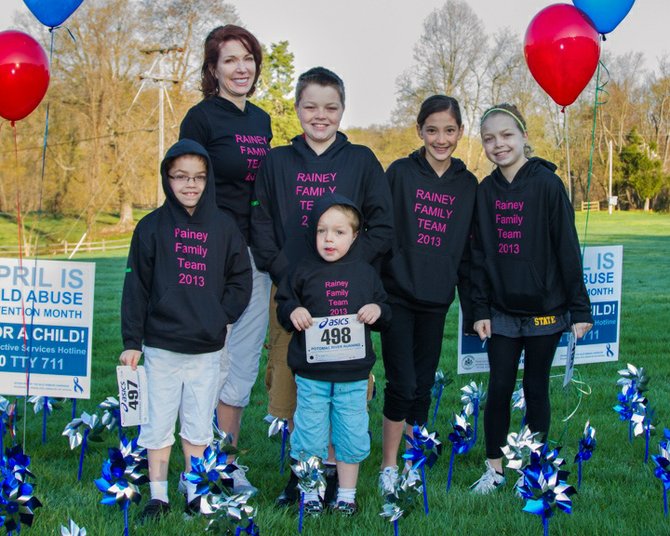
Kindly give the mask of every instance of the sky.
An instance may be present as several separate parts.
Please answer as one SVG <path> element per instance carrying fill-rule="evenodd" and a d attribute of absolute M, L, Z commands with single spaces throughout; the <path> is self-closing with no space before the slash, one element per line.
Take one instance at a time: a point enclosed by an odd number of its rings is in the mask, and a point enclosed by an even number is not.
<path fill-rule="evenodd" d="M 388 123 L 396 101 L 396 77 L 413 65 L 413 47 L 421 35 L 423 21 L 433 10 L 442 6 L 446 0 L 226 0 L 235 6 L 242 22 L 265 45 L 287 39 L 295 58 L 296 75 L 316 65 L 322 65 L 333 70 L 343 78 L 347 92 L 347 106 L 342 124 L 344 128 Z M 645 53 L 647 68 L 654 69 L 663 54 L 670 56 L 670 42 L 667 38 L 667 26 L 670 19 L 670 0 L 637 0 L 628 15 L 603 43 L 602 48 L 615 54 L 639 51 Z M 507 27 L 522 38 L 529 23 L 539 11 L 555 2 L 548 0 L 467 0 L 490 34 Z M 21 0 L 0 0 L 0 29 L 8 29 L 14 12 L 28 10 Z"/>

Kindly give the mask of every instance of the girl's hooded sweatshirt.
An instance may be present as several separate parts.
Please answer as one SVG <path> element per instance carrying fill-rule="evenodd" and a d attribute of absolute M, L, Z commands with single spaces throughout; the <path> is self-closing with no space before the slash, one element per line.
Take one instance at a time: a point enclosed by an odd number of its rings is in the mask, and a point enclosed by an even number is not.
<path fill-rule="evenodd" d="M 216 206 L 212 168 L 208 154 L 202 146 L 193 140 L 182 139 L 169 149 L 161 166 L 162 185 L 166 198 L 164 204 L 143 218 L 134 231 L 128 258 L 121 307 L 122 330 L 124 349 L 141 350 L 143 344 L 179 353 L 195 354 L 215 351 L 223 347 L 228 324 L 235 322 L 245 309 L 249 301 L 252 287 L 251 267 L 244 240 L 234 221 Z M 177 200 L 170 186 L 168 172 L 174 160 L 184 155 L 198 155 L 207 161 L 208 178 L 202 194 L 192 216 Z"/>
<path fill-rule="evenodd" d="M 422 150 L 417 150 L 407 157 L 396 161 L 386 171 L 392 193 L 395 224 L 395 237 L 392 249 L 382 267 L 382 280 L 390 301 L 419 311 L 446 312 L 454 299 L 455 289 L 458 285 L 460 299 L 467 325 L 471 316 L 469 281 L 470 240 L 477 185 L 476 177 L 469 171 L 461 160 L 452 157 L 450 167 L 442 176 L 438 176 L 426 159 Z"/>
<path fill-rule="evenodd" d="M 593 322 L 589 298 L 584 284 L 580 248 L 574 222 L 574 211 L 553 163 L 535 157 L 529 159 L 517 173 L 512 182 L 508 182 L 498 168 L 480 183 L 477 194 L 471 277 L 474 321 L 491 318 L 491 307 L 509 315 L 524 316 L 560 315 L 569 311 L 572 323 Z"/>

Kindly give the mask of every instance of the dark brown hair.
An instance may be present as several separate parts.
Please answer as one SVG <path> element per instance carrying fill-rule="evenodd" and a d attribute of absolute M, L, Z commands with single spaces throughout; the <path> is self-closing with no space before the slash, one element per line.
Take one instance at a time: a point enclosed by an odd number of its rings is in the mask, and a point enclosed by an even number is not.
<path fill-rule="evenodd" d="M 422 128 L 425 122 L 430 115 L 444 111 L 449 111 L 456 121 L 458 127 L 462 127 L 462 120 L 460 108 L 458 101 L 454 98 L 446 95 L 434 95 L 427 98 L 422 104 L 416 120 L 419 128 Z"/>
<path fill-rule="evenodd" d="M 232 40 L 239 41 L 249 53 L 253 56 L 256 69 L 254 80 L 252 85 L 247 95 L 248 98 L 254 93 L 257 81 L 260 74 L 262 63 L 262 48 L 256 37 L 247 30 L 239 26 L 229 24 L 224 26 L 220 26 L 212 30 L 204 41 L 204 53 L 203 64 L 201 70 L 201 89 L 204 98 L 210 97 L 216 95 L 218 90 L 218 82 L 213 73 L 219 59 L 221 46 L 226 42 Z"/>
<path fill-rule="evenodd" d="M 303 73 L 299 77 L 296 85 L 295 96 L 295 104 L 299 103 L 303 92 L 308 85 L 315 84 L 326 87 L 332 87 L 338 92 L 343 108 L 345 104 L 345 90 L 344 83 L 340 77 L 332 71 L 323 67 L 315 67 Z"/>

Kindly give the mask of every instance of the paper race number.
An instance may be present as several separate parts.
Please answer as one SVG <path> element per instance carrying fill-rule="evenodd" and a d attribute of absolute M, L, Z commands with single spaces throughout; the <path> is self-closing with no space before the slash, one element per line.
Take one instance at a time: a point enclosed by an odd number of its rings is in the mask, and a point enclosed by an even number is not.
<path fill-rule="evenodd" d="M 147 388 L 147 383 L 146 374 L 144 366 L 138 366 L 134 372 L 130 366 L 117 366 L 117 378 L 119 393 L 119 406 L 121 422 L 122 427 L 141 425 L 148 423 L 148 402 L 146 398 Z"/>
<path fill-rule="evenodd" d="M 355 314 L 347 315 L 313 318 L 314 323 L 305 333 L 307 362 L 311 363 L 345 361 L 364 358 L 366 354 L 365 337 L 365 325 L 357 320 Z"/>

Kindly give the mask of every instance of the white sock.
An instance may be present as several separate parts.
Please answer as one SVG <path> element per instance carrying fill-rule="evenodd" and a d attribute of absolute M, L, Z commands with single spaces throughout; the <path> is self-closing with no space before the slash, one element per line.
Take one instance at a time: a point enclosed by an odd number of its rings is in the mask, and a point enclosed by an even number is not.
<path fill-rule="evenodd" d="M 310 501 L 320 501 L 320 499 L 319 495 L 317 491 L 312 491 L 304 493 L 304 502 L 306 503 Z"/>
<path fill-rule="evenodd" d="M 168 496 L 168 481 L 150 481 L 150 494 L 152 499 L 160 500 L 166 503 L 170 502 L 169 501 Z"/>
<path fill-rule="evenodd" d="M 184 478 L 182 473 L 182 481 L 184 485 L 186 490 L 187 502 L 191 502 L 193 499 L 197 497 L 196 492 L 196 488 L 197 488 L 196 484 Z"/>
<path fill-rule="evenodd" d="M 337 502 L 342 501 L 348 503 L 355 503 L 356 488 L 345 488 L 339 487 L 337 493 Z"/>

